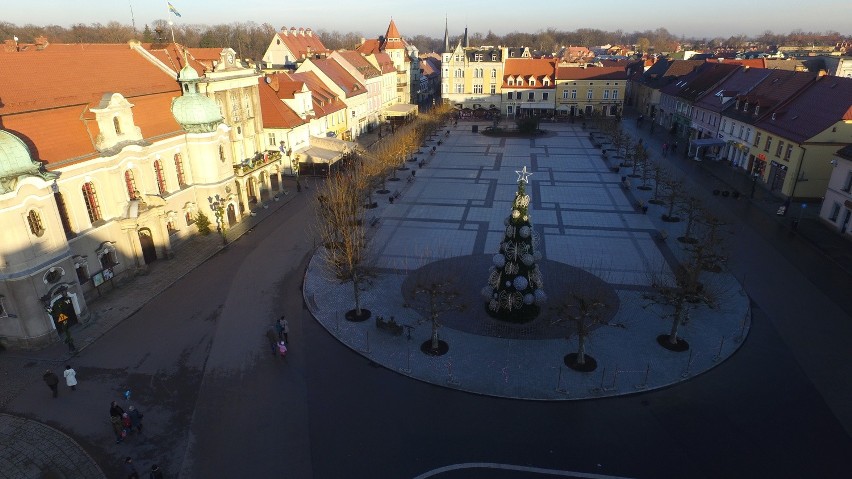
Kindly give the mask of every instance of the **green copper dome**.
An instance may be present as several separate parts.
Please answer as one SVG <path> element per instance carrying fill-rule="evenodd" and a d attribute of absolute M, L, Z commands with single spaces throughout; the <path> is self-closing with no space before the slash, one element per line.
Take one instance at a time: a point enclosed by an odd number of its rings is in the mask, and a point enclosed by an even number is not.
<path fill-rule="evenodd" d="M 54 173 L 42 171 L 41 164 L 32 160 L 29 149 L 21 139 L 9 132 L 0 130 L 0 194 L 12 192 L 19 180 L 28 176 L 37 176 L 49 181 L 59 176 Z"/>
<path fill-rule="evenodd" d="M 32 161 L 29 150 L 25 143 L 18 137 L 6 131 L 0 130 L 0 177 L 15 176 L 38 169 L 38 164 Z"/>
<path fill-rule="evenodd" d="M 199 133 L 212 132 L 224 121 L 215 101 L 197 92 L 199 77 L 195 70 L 186 65 L 180 72 L 178 79 L 182 86 L 183 96 L 173 99 L 171 109 L 174 117 L 184 130 L 190 133 Z"/>

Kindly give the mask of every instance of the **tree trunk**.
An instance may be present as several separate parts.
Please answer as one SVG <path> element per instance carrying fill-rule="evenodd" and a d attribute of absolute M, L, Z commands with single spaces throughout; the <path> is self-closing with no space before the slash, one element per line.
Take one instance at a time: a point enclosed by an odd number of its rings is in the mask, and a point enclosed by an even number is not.
<path fill-rule="evenodd" d="M 578 365 L 585 365 L 585 334 L 578 334 L 578 342 L 579 344 L 577 354 L 577 359 L 576 361 Z"/>
<path fill-rule="evenodd" d="M 683 308 L 681 304 L 681 299 L 675 306 L 675 310 L 673 314 L 673 320 L 668 341 L 671 345 L 676 345 L 678 341 L 678 331 L 681 320 Z"/>
<path fill-rule="evenodd" d="M 433 315 L 432 319 L 431 346 L 432 350 L 437 350 L 439 347 L 438 328 L 438 324 L 437 317 Z"/>
<path fill-rule="evenodd" d="M 359 283 L 360 280 L 357 273 L 353 273 L 352 278 L 353 285 L 354 291 L 355 307 L 356 315 L 360 318 L 361 314 L 362 314 L 360 302 L 360 298 Z"/>

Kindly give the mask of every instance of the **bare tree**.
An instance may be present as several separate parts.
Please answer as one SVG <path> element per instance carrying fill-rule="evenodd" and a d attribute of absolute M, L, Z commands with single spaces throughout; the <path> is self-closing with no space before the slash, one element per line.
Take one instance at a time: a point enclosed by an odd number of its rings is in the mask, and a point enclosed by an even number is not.
<path fill-rule="evenodd" d="M 364 320 L 369 317 L 369 312 L 362 311 L 360 297 L 361 283 L 367 275 L 366 266 L 368 251 L 367 237 L 365 233 L 364 216 L 364 206 L 358 185 L 351 177 L 339 173 L 330 175 L 325 182 L 322 193 L 318 198 L 319 218 L 318 226 L 319 234 L 324 246 L 322 253 L 326 266 L 336 279 L 342 282 L 352 282 L 354 295 L 355 308 L 347 315 L 347 319 Z"/>
<path fill-rule="evenodd" d="M 697 243 L 697 239 L 692 237 L 691 234 L 696 221 L 704 212 L 704 208 L 701 200 L 694 196 L 690 195 L 686 195 L 678 205 L 678 212 L 684 214 L 686 218 L 686 223 L 684 235 L 678 238 L 679 241 L 686 243 Z"/>
<path fill-rule="evenodd" d="M 678 222 L 682 219 L 674 215 L 677 207 L 683 199 L 683 183 L 681 179 L 667 176 L 663 180 L 662 184 L 663 188 L 662 197 L 664 204 L 668 206 L 667 213 L 664 213 L 661 217 L 662 220 L 668 222 Z"/>
<path fill-rule="evenodd" d="M 653 162 L 650 168 L 650 173 L 654 183 L 653 191 L 654 190 L 653 196 L 649 201 L 649 203 L 663 205 L 664 201 L 660 199 L 660 186 L 663 184 L 668 173 L 664 166 L 657 162 Z"/>
<path fill-rule="evenodd" d="M 445 270 L 441 271 L 434 270 L 418 280 L 415 284 L 411 306 L 425 314 L 431 323 L 431 337 L 421 348 L 425 353 L 434 355 L 443 354 L 447 351 L 446 343 L 442 344 L 438 334 L 440 326 L 439 318 L 442 314 L 452 311 L 464 311 L 468 305 L 459 302 L 460 295 L 455 278 L 459 277 Z"/>
<path fill-rule="evenodd" d="M 578 342 L 578 348 L 576 354 L 566 356 L 565 363 L 573 369 L 584 371 L 593 371 L 596 367 L 596 361 L 590 357 L 587 365 L 586 341 L 596 325 L 607 325 L 604 312 L 607 308 L 602 295 L 592 292 L 588 294 L 575 292 L 571 296 L 570 302 L 564 302 L 553 308 L 557 319 L 551 323 L 556 324 L 565 320 L 570 321 L 574 328 L 573 334 L 577 334 Z"/>

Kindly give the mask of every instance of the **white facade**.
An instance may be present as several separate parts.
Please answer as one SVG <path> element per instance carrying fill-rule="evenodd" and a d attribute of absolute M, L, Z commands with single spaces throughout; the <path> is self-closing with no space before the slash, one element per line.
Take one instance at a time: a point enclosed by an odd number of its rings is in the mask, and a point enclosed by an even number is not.
<path fill-rule="evenodd" d="M 823 203 L 820 212 L 820 216 L 826 224 L 835 229 L 847 239 L 852 240 L 852 159 L 836 156 L 832 161 L 833 169 Z"/>

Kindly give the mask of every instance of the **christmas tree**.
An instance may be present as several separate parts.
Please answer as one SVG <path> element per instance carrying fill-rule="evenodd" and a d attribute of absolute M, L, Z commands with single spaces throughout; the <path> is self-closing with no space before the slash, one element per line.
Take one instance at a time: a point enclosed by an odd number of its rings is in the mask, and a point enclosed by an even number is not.
<path fill-rule="evenodd" d="M 541 258 L 541 254 L 535 250 L 537 237 L 531 225 L 528 210 L 530 198 L 524 190 L 530 175 L 525 166 L 518 174 L 518 188 L 513 204 L 511 214 L 505 221 L 506 228 L 504 238 L 500 245 L 500 250 L 493 258 L 493 265 L 490 269 L 488 284 L 482 292 L 487 301 L 486 307 L 489 314 L 498 319 L 515 322 L 524 322 L 534 319 L 539 313 L 541 304 L 546 300 L 541 273 L 537 263 Z"/>

